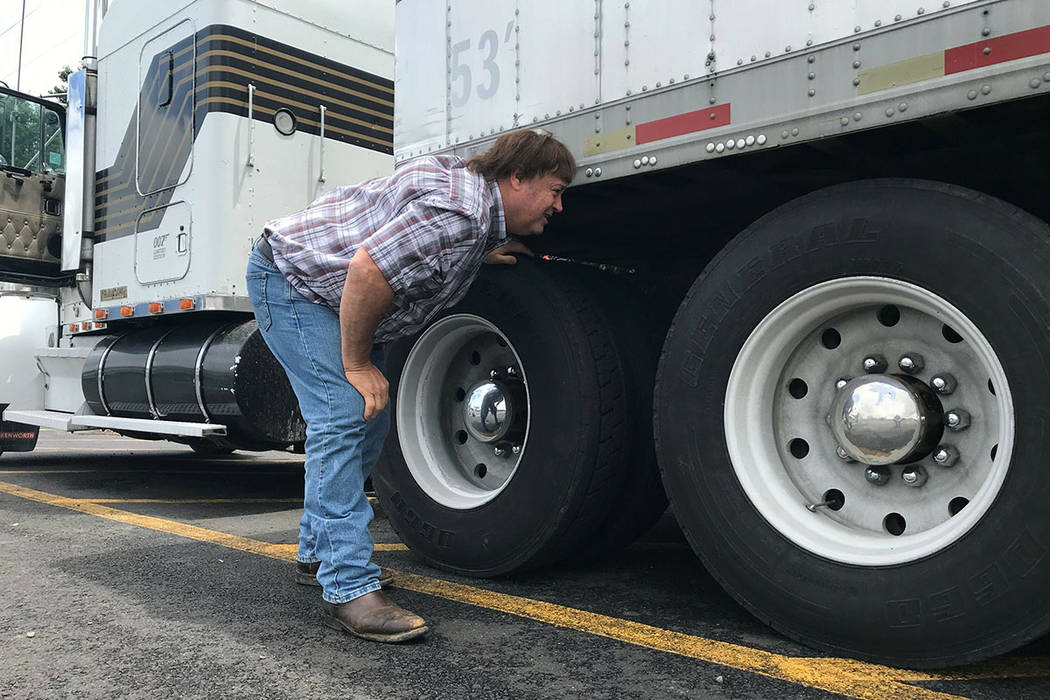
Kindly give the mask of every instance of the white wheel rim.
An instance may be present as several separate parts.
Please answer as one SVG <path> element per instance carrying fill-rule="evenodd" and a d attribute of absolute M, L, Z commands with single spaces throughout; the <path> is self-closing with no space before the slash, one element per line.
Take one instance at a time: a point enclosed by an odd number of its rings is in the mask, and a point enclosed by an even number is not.
<path fill-rule="evenodd" d="M 444 506 L 459 510 L 476 508 L 492 500 L 510 484 L 524 453 L 528 432 L 528 384 L 520 359 L 507 337 L 491 322 L 475 315 L 457 314 L 440 319 L 422 334 L 409 353 L 400 378 L 396 411 L 398 433 L 403 455 L 409 471 L 421 489 L 433 500 Z M 492 369 L 502 371 L 512 366 L 524 387 L 524 406 L 517 406 L 518 411 L 524 411 L 525 431 L 516 453 L 507 448 L 505 456 L 496 456 L 497 444 L 482 442 L 467 430 L 463 413 L 464 400 L 471 387 L 490 378 Z"/>
<path fill-rule="evenodd" d="M 724 427 L 732 468 L 749 499 L 766 521 L 795 544 L 821 557 L 845 563 L 871 566 L 900 564 L 931 555 L 959 539 L 977 523 L 993 503 L 1008 472 L 1014 437 L 1013 403 L 1004 370 L 989 342 L 966 316 L 946 300 L 916 285 L 886 278 L 854 277 L 824 282 L 797 293 L 769 313 L 751 333 L 734 362 L 726 392 Z M 945 410 L 964 407 L 972 416 L 970 428 L 953 433 L 946 430 L 941 441 L 957 446 L 962 457 L 953 467 L 941 467 L 929 456 L 919 462 L 930 475 L 926 485 L 912 488 L 901 481 L 901 465 L 890 466 L 892 478 L 881 487 L 866 482 L 863 463 L 846 463 L 835 454 L 836 443 L 824 419 L 836 393 L 835 380 L 863 375 L 860 363 L 867 353 L 882 354 L 896 370 L 897 359 L 908 351 L 925 357 L 925 368 L 914 376 L 926 382 L 936 373 L 950 372 L 958 378 L 958 389 L 941 399 Z M 805 507 L 823 502 L 833 488 L 845 497 L 840 510 L 818 506 L 814 512 Z M 879 321 L 878 310 L 896 306 L 900 320 L 890 328 Z M 829 327 L 841 334 L 839 347 L 825 348 L 820 339 Z M 801 379 L 809 389 L 801 399 L 788 390 L 793 379 Z M 789 447 L 798 439 L 805 441 L 809 452 L 801 458 Z M 953 343 L 941 332 L 946 325 L 963 339 Z M 893 534 L 897 522 L 890 515 L 899 516 L 907 526 L 901 534 Z"/>

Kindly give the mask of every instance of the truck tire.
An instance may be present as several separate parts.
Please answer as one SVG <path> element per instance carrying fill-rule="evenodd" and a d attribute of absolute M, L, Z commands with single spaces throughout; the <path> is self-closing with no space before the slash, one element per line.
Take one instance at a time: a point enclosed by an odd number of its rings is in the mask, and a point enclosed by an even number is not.
<path fill-rule="evenodd" d="M 611 334 L 589 294 L 563 266 L 520 260 L 516 266 L 485 266 L 464 300 L 432 321 L 417 337 L 390 344 L 387 370 L 393 403 L 391 432 L 373 478 L 379 502 L 405 543 L 432 566 L 479 576 L 493 576 L 552 563 L 586 544 L 606 517 L 623 477 L 624 387 Z"/>
<path fill-rule="evenodd" d="M 713 575 L 751 612 L 781 632 L 814 648 L 895 666 L 940 667 L 976 661 L 1022 645 L 1050 629 L 1045 593 L 1050 579 L 1050 473 L 1046 465 L 1047 427 L 1042 411 L 1050 388 L 1050 226 L 1017 209 L 983 194 L 943 184 L 911 180 L 874 180 L 825 189 L 784 205 L 756 222 L 727 246 L 696 281 L 679 309 L 666 339 L 656 385 L 655 434 L 664 483 L 687 539 Z"/>
<path fill-rule="evenodd" d="M 625 435 L 626 465 L 624 478 L 607 517 L 580 554 L 585 559 L 596 559 L 612 555 L 631 544 L 654 525 L 667 509 L 668 503 L 658 469 L 652 430 L 653 386 L 665 328 L 656 320 L 659 316 L 641 294 L 634 281 L 586 266 L 574 266 L 573 275 L 586 285 L 599 303 L 606 324 L 611 329 L 625 384 Z"/>

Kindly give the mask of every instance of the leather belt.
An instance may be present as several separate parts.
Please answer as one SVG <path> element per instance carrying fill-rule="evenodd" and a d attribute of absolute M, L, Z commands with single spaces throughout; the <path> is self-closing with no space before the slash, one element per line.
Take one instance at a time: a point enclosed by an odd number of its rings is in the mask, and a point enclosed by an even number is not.
<path fill-rule="evenodd" d="M 265 232 L 260 236 L 255 243 L 254 248 L 260 255 L 272 263 L 274 263 L 274 258 L 271 246 Z"/>

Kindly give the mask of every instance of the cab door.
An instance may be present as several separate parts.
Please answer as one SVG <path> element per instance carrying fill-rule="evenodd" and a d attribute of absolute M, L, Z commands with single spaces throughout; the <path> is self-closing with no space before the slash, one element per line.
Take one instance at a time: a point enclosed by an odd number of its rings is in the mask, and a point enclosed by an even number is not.
<path fill-rule="evenodd" d="M 9 90 L 0 88 L 0 280 L 54 285 L 61 280 L 62 222 L 65 194 L 65 170 L 66 158 L 64 144 L 65 110 L 61 105 Z"/>

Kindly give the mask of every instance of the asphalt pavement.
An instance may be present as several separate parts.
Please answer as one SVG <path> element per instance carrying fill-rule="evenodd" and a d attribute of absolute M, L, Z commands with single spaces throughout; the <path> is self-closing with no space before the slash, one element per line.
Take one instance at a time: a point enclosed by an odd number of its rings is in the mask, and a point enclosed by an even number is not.
<path fill-rule="evenodd" d="M 395 602 L 428 618 L 432 632 L 421 641 L 402 645 L 375 644 L 335 632 L 321 624 L 319 589 L 294 584 L 291 570 L 302 495 L 302 456 L 279 452 L 204 458 L 173 443 L 138 441 L 100 432 L 72 435 L 44 430 L 36 452 L 0 455 L 0 698 L 472 698 L 1010 698 L 1050 698 L 1050 639 L 1042 639 L 998 660 L 947 672 L 916 672 L 827 657 L 781 637 L 742 610 L 703 569 L 668 516 L 643 539 L 612 559 L 492 580 L 465 578 L 428 568 L 400 543 L 377 502 L 373 527 L 377 562 L 396 571 Z"/>

